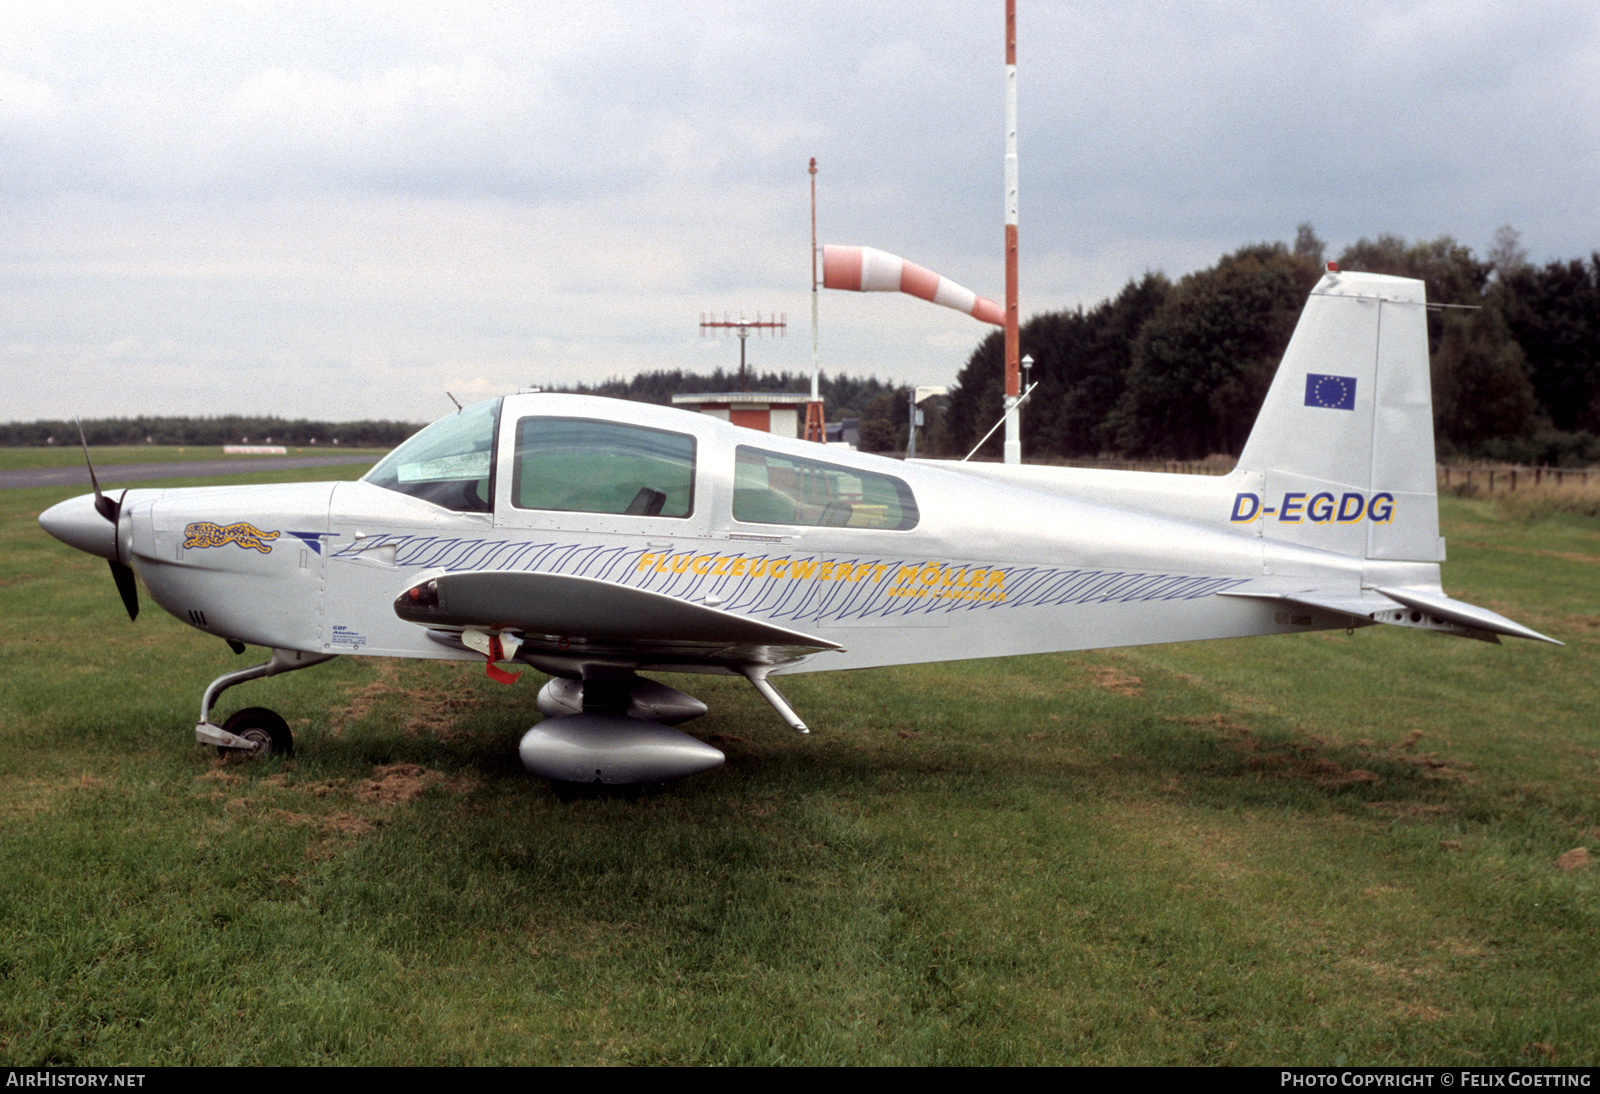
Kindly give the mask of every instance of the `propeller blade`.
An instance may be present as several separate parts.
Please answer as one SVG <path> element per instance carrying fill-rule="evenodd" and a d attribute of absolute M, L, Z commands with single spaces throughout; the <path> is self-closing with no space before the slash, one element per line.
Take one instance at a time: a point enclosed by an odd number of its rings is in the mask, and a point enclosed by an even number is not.
<path fill-rule="evenodd" d="M 115 502 L 102 494 L 87 446 L 85 435 L 81 425 L 81 421 L 75 418 L 90 477 L 95 499 L 95 509 L 109 521 L 116 525 L 120 515 L 120 502 Z"/>
<path fill-rule="evenodd" d="M 120 561 L 120 545 L 115 552 L 118 557 L 108 561 L 117 589 L 131 621 L 136 621 L 139 611 L 139 605 L 136 576 L 131 567 Z M 104 495 L 101 491 L 88 449 L 81 421 L 75 418 L 95 498 L 95 509 L 115 527 L 119 521 L 122 504 L 126 497 L 127 491 L 116 502 Z"/>
<path fill-rule="evenodd" d="M 139 610 L 139 602 L 135 574 L 132 568 L 126 564 L 113 560 L 108 560 L 117 589 L 131 621 L 136 621 Z"/>

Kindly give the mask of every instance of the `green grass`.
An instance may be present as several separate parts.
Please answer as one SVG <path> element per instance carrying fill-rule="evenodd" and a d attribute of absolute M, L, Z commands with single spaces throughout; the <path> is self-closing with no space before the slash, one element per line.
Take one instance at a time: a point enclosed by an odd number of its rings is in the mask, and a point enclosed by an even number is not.
<path fill-rule="evenodd" d="M 180 462 L 223 459 L 237 460 L 247 467 L 250 462 L 265 457 L 248 455 L 226 456 L 220 446 L 131 445 L 127 446 L 90 446 L 90 454 L 97 468 L 114 464 Z M 42 447 L 0 447 L 0 471 L 83 465 L 83 449 L 76 443 Z M 379 448 L 324 446 L 288 446 L 287 456 L 370 454 L 375 462 L 388 450 Z"/>
<path fill-rule="evenodd" d="M 224 706 L 272 705 L 294 724 L 300 748 L 293 761 L 220 763 L 191 740 L 200 689 L 243 659 L 152 607 L 129 625 L 103 563 L 48 540 L 32 518 L 71 490 L 0 491 L 0 924 L 0 1061 L 13 1064 L 304 1063 L 1594 1063 L 1600 1059 L 1600 869 L 1558 870 L 1556 857 L 1580 845 L 1600 852 L 1600 756 L 1595 680 L 1600 614 L 1600 522 L 1570 515 L 1509 521 L 1488 501 L 1445 499 L 1446 589 L 1567 641 L 1569 646 L 1491 645 L 1388 629 L 796 677 L 784 689 L 816 732 L 795 737 L 742 681 L 668 677 L 709 702 L 711 714 L 685 727 L 727 751 L 727 766 L 641 800 L 558 801 L 520 768 L 514 746 L 531 721 L 538 673 L 503 689 L 472 666 L 349 659 L 230 691 Z M 280 478 L 355 477 L 356 467 Z"/>

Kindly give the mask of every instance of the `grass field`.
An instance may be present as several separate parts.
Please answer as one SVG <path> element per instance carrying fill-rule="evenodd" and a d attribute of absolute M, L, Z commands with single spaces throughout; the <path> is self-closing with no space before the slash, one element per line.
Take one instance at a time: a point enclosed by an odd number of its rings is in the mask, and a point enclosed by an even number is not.
<path fill-rule="evenodd" d="M 221 446 L 132 445 L 128 446 L 91 446 L 90 453 L 96 467 L 123 464 L 159 463 L 225 459 L 238 460 L 246 468 L 250 462 L 265 457 L 248 455 L 224 455 Z M 68 466 L 83 467 L 83 450 L 77 443 L 44 447 L 20 447 L 0 446 L 0 471 Z M 387 449 L 351 448 L 328 446 L 287 446 L 286 456 L 370 454 L 375 462 Z"/>
<path fill-rule="evenodd" d="M 1600 868 L 1567 865 L 1600 848 L 1600 520 L 1571 515 L 1509 519 L 1489 500 L 1445 498 L 1446 589 L 1570 643 L 1494 645 L 1384 629 L 790 678 L 784 691 L 816 731 L 808 740 L 789 733 L 746 684 L 712 677 L 667 678 L 708 701 L 712 714 L 685 727 L 727 751 L 727 766 L 641 800 L 557 801 L 516 759 L 540 676 L 503 689 L 472 666 L 349 659 L 230 691 L 223 706 L 272 705 L 296 727 L 294 760 L 220 763 L 190 732 L 203 685 L 245 660 L 153 607 L 129 624 L 103 563 L 49 540 L 33 517 L 70 490 L 0 491 L 0 925 L 0 1062 L 13 1064 L 354 1063 L 1597 1063 L 1600 1054 Z M 340 467 L 277 477 L 305 480 L 360 474 Z"/>

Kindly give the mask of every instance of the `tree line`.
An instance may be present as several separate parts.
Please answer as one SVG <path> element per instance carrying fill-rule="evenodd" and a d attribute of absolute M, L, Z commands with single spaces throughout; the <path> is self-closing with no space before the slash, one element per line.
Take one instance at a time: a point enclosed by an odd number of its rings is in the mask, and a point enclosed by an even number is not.
<path fill-rule="evenodd" d="M 288 446 L 338 445 L 348 447 L 394 447 L 422 428 L 422 424 L 387 420 L 333 422 L 273 417 L 233 416 L 191 418 L 143 417 L 83 420 L 84 435 L 90 445 L 140 445 L 145 444 L 215 446 L 240 443 L 281 444 Z M 739 374 L 719 369 L 707 374 L 665 369 L 597 383 L 550 389 L 571 393 L 598 395 L 666 405 L 674 394 L 739 391 Z M 893 384 L 873 377 L 862 378 L 822 373 L 819 378 L 819 390 L 831 420 L 861 416 L 871 403 L 897 390 Z M 0 423 L 0 446 L 77 445 L 77 425 L 69 420 L 42 420 L 31 422 Z M 746 378 L 747 390 L 801 393 L 810 391 L 809 373 L 751 371 Z"/>
<path fill-rule="evenodd" d="M 246 443 L 293 446 L 336 445 L 344 447 L 393 447 L 421 428 L 417 424 L 385 420 L 338 422 L 291 420 L 271 416 L 173 417 L 143 417 L 83 420 L 84 439 L 91 445 L 141 445 L 146 444 L 212 446 Z M 71 420 L 43 420 L 32 422 L 0 423 L 0 445 L 15 446 L 78 445 L 78 426 Z"/>
<path fill-rule="evenodd" d="M 1020 328 L 1020 351 L 1034 358 L 1035 393 L 1023 408 L 1025 451 L 1029 456 L 1196 459 L 1240 452 L 1307 297 L 1325 268 L 1325 246 L 1309 225 L 1301 225 L 1294 242 L 1250 245 L 1174 282 L 1157 272 L 1131 279 L 1116 296 L 1093 307 L 1036 315 Z M 1418 277 L 1426 283 L 1429 302 L 1467 306 L 1428 313 L 1437 444 L 1441 455 L 1558 465 L 1600 463 L 1600 255 L 1537 266 L 1528 262 L 1514 230 L 1506 227 L 1483 258 L 1448 236 L 1413 243 L 1392 235 L 1360 239 L 1337 256 L 1339 269 Z M 1002 414 L 1003 336 L 995 331 L 981 341 L 961 371 L 946 405 L 920 446 L 948 455 L 963 455 Z M 869 430 L 884 450 L 904 446 L 904 392 L 897 407 L 877 406 L 869 412 L 887 428 Z M 998 457 L 1003 439 L 997 433 L 982 451 Z"/>
<path fill-rule="evenodd" d="M 739 373 L 720 369 L 708 373 L 664 370 L 642 373 L 630 378 L 614 378 L 597 384 L 568 386 L 553 390 L 571 393 L 595 395 L 668 405 L 675 394 L 735 392 L 741 390 Z M 903 389 L 892 383 L 873 377 L 860 378 L 822 372 L 819 376 L 819 394 L 824 402 L 828 421 L 862 417 L 870 406 L 886 398 L 904 400 Z M 810 393 L 810 376 L 806 373 L 749 371 L 742 389 L 755 392 Z"/>

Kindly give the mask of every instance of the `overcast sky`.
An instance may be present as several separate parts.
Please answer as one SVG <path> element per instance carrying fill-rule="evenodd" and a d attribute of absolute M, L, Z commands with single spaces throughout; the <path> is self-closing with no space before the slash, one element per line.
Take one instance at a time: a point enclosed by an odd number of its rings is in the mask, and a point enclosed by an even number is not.
<path fill-rule="evenodd" d="M 0 368 L 8 419 L 146 414 L 273 413 L 296 417 L 433 419 L 450 408 L 443 391 L 475 396 L 662 368 L 736 367 L 737 340 L 699 337 L 701 312 L 787 312 L 789 337 L 749 343 L 757 367 L 810 369 L 807 157 L 817 156 L 820 242 L 868 244 L 905 256 L 993 298 L 1002 298 L 1003 1 L 916 4 L 710 3 L 191 4 L 0 3 Z M 1147 269 L 1180 276 L 1247 242 L 1288 239 L 1309 220 L 1335 251 L 1362 235 L 1454 236 L 1482 254 L 1499 224 L 1514 224 L 1534 260 L 1583 256 L 1600 246 L 1600 5 L 1593 2 L 1292 3 L 1276 0 L 1140 5 L 1019 0 L 1022 314 L 1095 303 Z M 907 297 L 822 294 L 822 368 L 920 383 L 949 382 L 986 329 L 970 318 Z"/>

